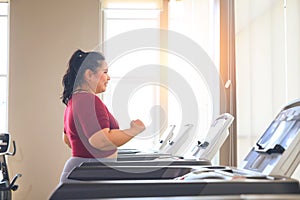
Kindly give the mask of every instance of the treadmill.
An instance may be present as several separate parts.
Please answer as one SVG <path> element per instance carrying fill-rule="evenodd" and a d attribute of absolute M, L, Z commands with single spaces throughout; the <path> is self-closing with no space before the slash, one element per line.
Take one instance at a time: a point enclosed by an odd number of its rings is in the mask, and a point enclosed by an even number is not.
<path fill-rule="evenodd" d="M 198 160 L 198 163 L 203 162 L 202 164 L 210 164 L 210 162 L 226 139 L 229 133 L 228 129 L 233 122 L 234 118 L 231 114 L 227 113 L 223 113 L 216 118 L 211 125 L 208 131 L 206 139 L 202 142 L 198 141 L 194 146 L 191 152 L 189 152 L 189 158 L 179 154 L 178 149 L 184 144 L 188 134 L 190 134 L 193 127 L 193 124 L 186 124 L 183 128 L 183 130 L 176 135 L 174 133 L 175 125 L 170 125 L 169 127 L 163 135 L 163 137 L 159 139 L 159 144 L 156 151 L 150 152 L 143 152 L 136 149 L 124 149 L 119 150 L 117 161 L 157 161 L 161 162 L 168 161 L 181 161 L 185 160 L 194 161 Z M 186 145 L 191 145 L 187 143 Z"/>
<path fill-rule="evenodd" d="M 143 151 L 138 149 L 127 149 L 119 148 L 118 151 L 117 161 L 140 161 L 153 160 L 159 158 L 169 158 L 173 156 L 171 154 L 166 152 L 165 149 L 170 141 L 174 135 L 174 130 L 176 126 L 177 125 L 170 125 L 167 129 L 162 136 L 162 138 L 159 138 L 159 142 L 156 150 Z"/>
<path fill-rule="evenodd" d="M 73 170 L 70 175 L 70 179 L 80 180 L 81 178 L 77 178 L 77 173 L 79 177 L 80 177 L 83 170 L 85 175 L 89 172 L 89 177 L 95 177 L 96 169 L 102 170 L 103 167 L 111 167 L 113 171 L 118 167 L 123 167 L 124 171 L 126 166 L 142 166 L 140 167 L 147 166 L 153 168 L 146 171 L 155 171 L 155 167 L 158 169 L 162 167 L 171 166 L 198 166 L 211 165 L 211 161 L 218 151 L 226 139 L 228 137 L 229 133 L 228 129 L 232 123 L 234 118 L 230 113 L 225 113 L 218 116 L 213 122 L 210 127 L 205 140 L 202 142 L 198 141 L 189 153 L 190 157 L 189 158 L 162 154 L 155 155 L 151 152 L 150 155 L 144 154 L 140 156 L 136 155 L 128 155 L 128 159 L 117 159 L 117 161 L 95 162 L 85 162 L 80 165 Z M 164 149 L 168 146 L 174 147 L 172 145 L 179 139 L 183 140 L 184 134 L 180 134 L 179 137 L 172 139 L 173 133 L 175 126 L 171 126 L 166 137 L 160 140 L 160 150 Z M 149 177 L 157 178 L 161 178 L 161 176 L 155 177 L 154 173 L 148 173 Z M 123 176 L 130 176 L 131 170 L 127 169 L 125 170 L 130 173 Z M 187 127 L 184 132 L 184 133 L 190 129 L 190 127 Z M 141 175 L 146 170 L 141 170 L 140 177 Z M 153 157 L 153 159 L 148 160 L 149 157 Z M 116 177 L 118 173 L 113 173 Z M 148 159 L 144 159 L 145 156 Z M 137 171 L 137 168 L 133 169 Z"/>
<path fill-rule="evenodd" d="M 300 194 L 299 181 L 289 177 L 299 164 L 300 116 L 300 100 L 296 100 L 283 108 L 243 161 L 244 165 L 241 169 L 227 166 L 162 166 L 156 167 L 150 166 L 114 166 L 107 171 L 108 167 L 103 167 L 101 172 L 101 167 L 90 167 L 95 169 L 94 176 L 90 176 L 91 169 L 75 174 L 70 173 L 70 177 L 76 174 L 77 182 L 69 183 L 60 184 L 51 195 L 50 199 L 82 199 L 117 198 L 134 198 L 143 197 L 156 198 L 187 197 L 200 198 L 201 196 L 230 195 L 236 196 L 247 195 L 294 195 L 298 198 Z M 156 176 L 150 176 L 151 172 L 160 173 Z M 129 174 L 140 174 L 135 177 Z M 116 176 L 117 172 L 122 172 Z M 141 171 L 145 173 L 136 173 Z"/>
<path fill-rule="evenodd" d="M 176 127 L 176 125 L 169 125 L 169 126 L 162 135 L 163 136 L 159 138 L 159 141 L 155 148 L 155 150 L 148 151 L 148 153 L 161 153 L 165 152 L 164 150 L 174 135 L 174 130 Z M 132 154 L 143 153 L 147 153 L 147 152 L 136 149 L 129 149 L 119 148 L 118 151 L 119 156 L 126 154 L 128 155 Z"/>
<path fill-rule="evenodd" d="M 152 160 L 146 160 L 140 159 L 120 160 L 109 162 L 110 161 L 102 162 L 85 162 L 74 168 L 68 176 L 69 181 L 74 183 L 74 180 L 81 181 L 104 180 L 115 180 L 124 179 L 128 180 L 159 179 L 171 179 L 189 172 L 193 169 L 189 166 L 207 166 L 211 165 L 211 161 L 212 159 L 226 139 L 229 133 L 228 129 L 234 120 L 233 116 L 227 113 L 224 113 L 217 117 L 211 125 L 204 142 L 197 141 L 197 143 L 190 153 L 191 153 L 193 157 L 188 159 L 179 158 L 178 156 L 159 156 Z M 174 127 L 172 127 L 164 141 L 168 138 L 165 146 L 174 144 L 176 140 L 171 137 Z M 180 139 L 182 139 L 184 134 L 180 134 Z M 189 130 L 189 127 L 184 130 Z"/>

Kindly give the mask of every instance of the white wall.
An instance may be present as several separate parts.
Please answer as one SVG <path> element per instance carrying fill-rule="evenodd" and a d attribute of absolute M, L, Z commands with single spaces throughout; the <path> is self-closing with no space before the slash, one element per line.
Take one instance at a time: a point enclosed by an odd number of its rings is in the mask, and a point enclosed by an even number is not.
<path fill-rule="evenodd" d="M 289 68 L 288 69 L 288 85 L 289 83 L 288 92 L 288 97 L 291 99 L 300 98 L 300 77 L 299 79 L 300 73 L 300 30 L 300 1 L 298 0 L 288 0 L 287 11 L 287 46 L 288 52 L 287 50 L 288 55 L 287 64 Z M 297 179 L 300 180 L 300 167 L 298 164 L 298 167 L 294 173 L 292 177 Z"/>
<path fill-rule="evenodd" d="M 99 0 L 93 0 L 86 1 L 81 0 L 10 0 L 10 29 L 9 84 L 9 131 L 17 144 L 17 154 L 9 159 L 11 178 L 16 172 L 23 175 L 17 182 L 19 189 L 13 193 L 14 199 L 47 199 L 56 186 L 65 161 L 70 155 L 70 150 L 62 143 L 63 117 L 64 106 L 60 100 L 62 89 L 62 77 L 67 67 L 68 60 L 72 53 L 78 48 L 85 50 L 91 50 L 98 44 L 99 36 Z"/>
<path fill-rule="evenodd" d="M 299 79 L 300 73 L 300 1 L 298 0 L 288 0 L 287 3 L 287 49 L 288 57 L 287 55 L 288 75 L 288 98 L 291 99 L 300 98 L 300 77 Z"/>

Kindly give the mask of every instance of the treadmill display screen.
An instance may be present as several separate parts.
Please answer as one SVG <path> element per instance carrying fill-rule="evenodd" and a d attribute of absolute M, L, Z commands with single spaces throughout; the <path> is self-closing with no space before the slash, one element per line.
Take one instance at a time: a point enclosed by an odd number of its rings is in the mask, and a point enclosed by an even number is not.
<path fill-rule="evenodd" d="M 295 107 L 291 108 L 282 111 L 272 123 L 260 139 L 258 140 L 257 145 L 256 151 L 270 153 L 283 153 L 284 150 L 286 150 L 297 135 L 300 130 L 300 106 Z"/>

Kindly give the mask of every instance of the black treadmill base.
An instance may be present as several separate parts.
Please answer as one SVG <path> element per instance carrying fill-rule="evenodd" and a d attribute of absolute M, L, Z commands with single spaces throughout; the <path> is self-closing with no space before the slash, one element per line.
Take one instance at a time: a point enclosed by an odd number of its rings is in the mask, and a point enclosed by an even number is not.
<path fill-rule="evenodd" d="M 253 194 L 300 194 L 299 187 L 299 183 L 295 182 L 275 182 L 269 181 L 263 182 L 259 182 L 227 181 L 204 182 L 168 181 L 158 181 L 160 182 L 147 181 L 125 182 L 127 181 L 111 182 L 106 182 L 72 183 L 67 183 L 60 185 L 50 198 L 51 200 L 70 199 L 88 199 L 111 198 L 146 197 L 190 196 L 211 195 L 230 195 Z"/>

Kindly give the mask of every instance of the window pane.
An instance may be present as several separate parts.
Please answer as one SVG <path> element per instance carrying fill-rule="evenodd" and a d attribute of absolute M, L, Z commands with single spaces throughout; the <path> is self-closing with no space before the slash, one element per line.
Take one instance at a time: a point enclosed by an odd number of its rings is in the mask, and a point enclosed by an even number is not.
<path fill-rule="evenodd" d="M 8 15 L 8 3 L 1 3 L 0 1 L 0 15 Z"/>
<path fill-rule="evenodd" d="M 213 48 L 214 32 L 212 31 L 214 26 L 211 22 L 213 19 L 212 10 L 210 7 L 210 0 L 183 0 L 179 1 L 170 1 L 169 6 L 169 29 L 180 33 L 188 37 L 193 40 L 203 48 L 214 61 L 213 56 L 217 50 Z"/>
<path fill-rule="evenodd" d="M 7 132 L 7 77 L 8 57 L 8 7 L 8 3 L 0 3 L 0 132 Z"/>
<path fill-rule="evenodd" d="M 0 77 L 0 90 L 1 94 L 0 97 L 0 133 L 2 132 L 6 132 L 7 130 L 7 78 L 5 77 Z"/>
<path fill-rule="evenodd" d="M 114 111 L 117 106 L 112 104 L 115 93 L 121 92 L 117 87 L 121 80 L 122 82 L 122 87 L 125 87 L 131 95 L 129 99 L 122 99 L 117 103 L 124 103 L 130 119 L 141 119 L 145 124 L 147 126 L 151 125 L 147 130 L 142 133 L 143 135 L 133 139 L 131 141 L 124 145 L 124 148 L 128 148 L 149 149 L 153 147 L 157 135 L 152 134 L 159 128 L 159 117 L 151 116 L 151 109 L 159 104 L 159 87 L 154 85 L 149 85 L 137 88 L 136 90 L 131 90 L 135 88 L 137 83 L 147 76 L 147 74 L 134 74 L 128 78 L 127 76 L 125 81 L 124 76 L 129 73 L 140 67 L 151 64 L 159 64 L 159 51 L 142 49 L 142 48 L 121 56 L 112 63 L 109 63 L 109 74 L 111 78 L 106 92 L 104 96 L 104 102 L 116 117 L 121 128 L 128 128 L 130 121 L 117 115 L 119 110 Z M 160 13 L 156 10 L 116 10 L 110 9 L 104 11 L 105 19 L 104 37 L 106 41 L 113 37 L 125 32 L 143 28 L 159 28 L 159 19 Z M 113 49 L 109 46 L 105 46 L 105 55 L 108 56 Z M 156 39 L 159 45 L 159 35 Z M 109 42 L 104 44 L 110 44 Z"/>
<path fill-rule="evenodd" d="M 8 55 L 8 49 L 7 45 L 8 39 L 7 21 L 7 17 L 0 17 L 0 75 L 7 74 L 7 69 L 8 61 L 7 63 Z"/>
<path fill-rule="evenodd" d="M 136 29 L 147 28 L 158 28 L 159 26 L 159 12 L 155 11 L 147 10 L 140 12 L 142 11 L 136 10 L 128 10 L 126 11 L 105 11 L 105 40 L 106 40 L 114 36 L 124 32 L 129 31 Z"/>
<path fill-rule="evenodd" d="M 185 36 L 196 44 L 207 53 L 216 65 L 214 66 L 218 66 L 217 53 L 215 53 L 220 51 L 214 47 L 215 38 L 215 34 L 212 27 L 216 26 L 212 23 L 213 11 L 210 7 L 212 5 L 209 0 L 183 0 L 179 1 L 169 1 L 169 29 Z M 168 57 L 169 66 L 184 78 L 192 90 L 198 104 L 198 110 L 194 110 L 198 115 L 198 121 L 196 125 L 198 126 L 195 132 L 195 138 L 199 141 L 204 141 L 213 115 L 213 97 L 216 97 L 215 92 L 219 95 L 219 90 L 213 91 L 209 90 L 214 88 L 208 88 L 205 78 L 200 73 L 196 71 L 192 65 L 178 56 L 171 54 Z M 171 124 L 180 125 L 180 120 L 173 111 L 179 112 L 176 110 L 181 107 L 176 100 L 176 98 L 172 98 L 169 94 L 169 120 Z M 196 144 L 196 139 L 193 144 Z"/>
<path fill-rule="evenodd" d="M 177 56 L 173 54 L 168 55 L 169 62 L 169 66 L 172 66 L 172 69 L 182 76 L 188 84 L 192 91 L 195 96 L 190 98 L 196 98 L 199 107 L 198 110 L 193 110 L 200 115 L 198 121 L 199 128 L 195 133 L 197 134 L 196 138 L 200 141 L 204 141 L 206 136 L 207 131 L 211 122 L 213 109 L 212 100 L 212 96 L 211 92 L 206 84 L 206 83 L 201 74 L 189 63 Z M 180 122 L 182 122 L 180 118 L 178 118 L 180 111 L 181 106 L 173 94 L 169 92 L 169 112 L 168 114 L 170 123 L 175 125 L 180 126 Z M 168 82 L 176 82 L 173 77 L 168 76 Z"/>
<path fill-rule="evenodd" d="M 111 105 L 114 98 L 115 92 L 120 93 L 121 91 L 116 87 L 121 85 L 122 88 L 126 88 L 127 93 L 130 93 L 130 99 L 122 99 L 117 103 L 124 103 L 124 105 L 127 109 L 130 119 L 141 119 L 145 124 L 147 126 L 152 125 L 143 134 L 139 139 L 135 138 L 125 145 L 130 148 L 150 149 L 153 145 L 152 140 L 155 140 L 155 135 L 153 135 L 159 126 L 159 116 L 158 118 L 151 116 L 151 109 L 158 105 L 159 105 L 159 87 L 151 84 L 146 86 L 142 86 L 139 88 L 134 88 L 141 86 L 136 84 L 148 78 L 147 74 L 135 74 L 134 69 L 151 64 L 159 64 L 159 52 L 152 50 L 140 50 L 135 52 L 132 52 L 119 58 L 109 66 L 109 74 L 111 78 L 106 92 L 104 98 L 105 103 L 108 107 L 118 119 L 121 128 L 125 128 L 128 127 L 129 121 L 118 116 L 119 110 L 115 110 L 117 105 Z M 132 76 L 123 77 L 128 73 L 132 73 Z M 142 143 L 146 138 L 149 142 Z M 156 77 L 160 77 L 158 73 Z"/>
<path fill-rule="evenodd" d="M 142 47 L 124 55 L 123 55 L 112 63 L 109 63 L 109 73 L 111 80 L 104 96 L 104 100 L 112 112 L 115 107 L 109 103 L 115 98 L 112 96 L 119 82 L 128 73 L 139 67 L 151 64 L 164 65 L 168 67 L 169 71 L 165 74 L 158 70 L 157 77 L 161 77 L 160 82 L 161 83 L 167 80 L 169 85 L 163 87 L 160 84 L 143 86 L 137 89 L 128 101 L 128 113 L 131 118 L 140 118 L 147 125 L 155 123 L 156 125 L 152 132 L 160 129 L 162 121 L 161 112 L 155 113 L 156 117 L 151 114 L 151 108 L 156 109 L 159 105 L 163 110 L 166 105 L 166 116 L 168 125 L 175 124 L 177 128 L 175 132 L 182 131 L 182 127 L 187 123 L 191 123 L 196 126 L 194 120 L 186 119 L 182 119 L 183 114 L 182 107 L 183 102 L 174 91 L 171 91 L 170 83 L 181 83 L 177 80 L 173 80 L 179 77 L 171 77 L 172 72 L 176 73 L 185 80 L 189 87 L 188 91 L 192 90 L 195 95 L 195 101 L 199 102 L 198 109 L 195 113 L 199 113 L 196 133 L 200 135 L 195 136 L 198 140 L 202 139 L 206 136 L 207 130 L 211 122 L 213 106 L 210 92 L 203 78 L 199 73 L 192 65 L 179 56 L 166 51 L 143 49 Z M 210 34 L 211 28 L 209 24 L 211 15 L 209 7 L 209 0 L 202 1 L 194 0 L 183 0 L 174 2 L 175 7 L 171 5 L 169 8 L 169 26 L 170 30 L 180 33 L 192 40 L 200 46 L 213 58 L 216 54 L 211 52 L 217 50 L 212 47 L 214 34 Z M 112 37 L 127 31 L 144 28 L 160 28 L 160 12 L 145 8 L 140 9 L 110 9 L 104 10 L 104 39 L 107 41 Z M 134 139 L 125 145 L 133 144 L 131 148 L 149 148 L 153 147 L 159 138 L 153 138 L 152 144 L 150 140 L 144 141 Z M 136 77 L 131 77 L 126 82 L 122 82 L 122 85 L 127 84 L 129 86 L 135 83 L 137 79 L 146 78 L 147 74 L 145 73 Z M 108 46 L 104 46 L 105 54 L 110 56 L 110 52 L 114 50 Z M 128 128 L 128 122 L 119 121 L 121 127 Z M 157 46 L 161 43 L 159 35 L 157 37 Z"/>

